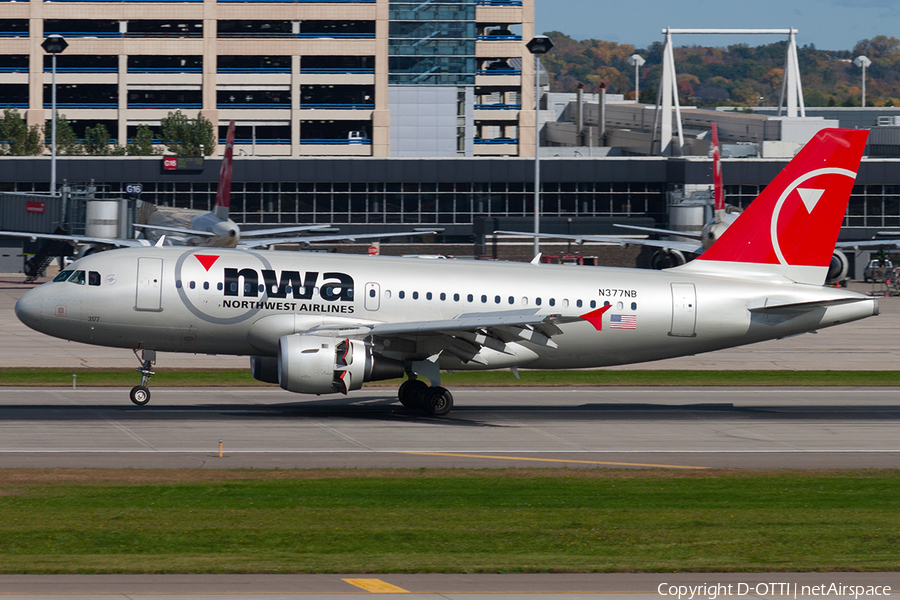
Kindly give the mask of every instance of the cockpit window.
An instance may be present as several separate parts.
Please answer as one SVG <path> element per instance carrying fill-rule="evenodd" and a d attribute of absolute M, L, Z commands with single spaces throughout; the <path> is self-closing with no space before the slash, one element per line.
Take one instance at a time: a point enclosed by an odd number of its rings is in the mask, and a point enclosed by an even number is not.
<path fill-rule="evenodd" d="M 55 282 L 59 282 L 66 281 L 70 277 L 73 272 L 72 270 L 63 270 L 52 280 Z"/>
<path fill-rule="evenodd" d="M 86 274 L 84 270 L 78 270 L 73 272 L 71 276 L 69 277 L 68 282 L 84 285 L 85 283 L 85 278 Z"/>
<path fill-rule="evenodd" d="M 101 277 L 99 272 L 93 271 L 88 272 L 88 284 L 91 286 L 101 286 Z"/>

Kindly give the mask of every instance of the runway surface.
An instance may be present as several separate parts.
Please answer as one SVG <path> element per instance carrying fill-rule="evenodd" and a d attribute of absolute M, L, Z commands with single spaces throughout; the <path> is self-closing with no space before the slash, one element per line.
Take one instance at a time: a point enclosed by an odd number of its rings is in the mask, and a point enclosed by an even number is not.
<path fill-rule="evenodd" d="M 900 462 L 900 441 L 896 434 L 900 411 L 900 390 L 893 388 L 846 389 L 834 388 L 534 388 L 454 389 L 457 409 L 448 417 L 436 418 L 400 406 L 392 389 L 365 391 L 346 397 L 297 402 L 298 397 L 281 390 L 156 388 L 150 405 L 138 408 L 129 402 L 126 389 L 0 389 L 0 463 L 3 467 L 252 468 L 457 468 L 544 467 L 596 468 L 611 467 L 711 468 L 896 468 Z M 218 456 L 220 439 L 225 452 Z"/>
<path fill-rule="evenodd" d="M 194 600 L 219 598 L 309 600 L 330 598 L 355 599 L 371 597 L 374 592 L 381 597 L 408 600 L 479 600 L 483 598 L 502 600 L 527 597 L 532 600 L 677 600 L 677 586 L 731 586 L 732 597 L 751 599 L 821 598 L 825 595 L 802 594 L 803 586 L 889 586 L 893 589 L 886 595 L 860 595 L 867 599 L 896 597 L 900 578 L 897 573 L 778 573 L 576 574 L 549 574 L 476 574 L 308 575 L 67 575 L 51 576 L 29 575 L 0 575 L 0 594 L 14 594 L 17 599 L 72 598 L 177 600 L 188 597 Z M 693 598 L 710 600 L 707 594 Z"/>

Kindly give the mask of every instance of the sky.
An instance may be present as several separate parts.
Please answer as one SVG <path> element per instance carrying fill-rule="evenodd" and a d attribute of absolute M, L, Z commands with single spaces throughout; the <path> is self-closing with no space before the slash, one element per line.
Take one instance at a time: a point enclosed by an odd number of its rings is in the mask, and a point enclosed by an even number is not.
<path fill-rule="evenodd" d="M 821 50 L 852 50 L 858 41 L 881 35 L 900 37 L 900 0 L 747 0 L 739 2 L 728 0 L 634 0 L 627 2 L 608 0 L 535 0 L 535 20 L 536 32 L 560 31 L 579 41 L 591 38 L 633 45 L 637 48 L 645 48 L 655 41 L 664 41 L 663 28 L 734 28 L 798 29 L 797 42 L 800 47 L 811 43 Z M 679 35 L 672 38 L 676 46 L 697 45 L 722 47 L 739 43 L 755 46 L 778 41 L 785 36 L 761 35 Z"/>

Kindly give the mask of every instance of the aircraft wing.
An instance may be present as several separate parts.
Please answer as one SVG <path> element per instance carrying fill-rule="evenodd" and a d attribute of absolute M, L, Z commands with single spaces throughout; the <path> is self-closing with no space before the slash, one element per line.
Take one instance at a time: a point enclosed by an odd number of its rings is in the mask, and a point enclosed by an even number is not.
<path fill-rule="evenodd" d="M 58 234 L 37 233 L 10 231 L 0 231 L 0 236 L 28 238 L 34 241 L 38 239 L 44 239 L 66 241 L 76 244 L 106 244 L 119 247 L 134 247 L 151 246 L 152 244 L 146 240 L 114 238 L 107 238 L 87 236 Z"/>
<path fill-rule="evenodd" d="M 296 244 L 305 245 L 338 241 L 351 241 L 391 237 L 418 235 L 436 233 L 442 229 L 406 231 L 398 232 L 382 232 L 359 234 L 337 234 L 333 235 L 321 234 L 306 236 L 297 236 L 277 238 L 264 238 L 245 240 L 243 236 L 237 247 L 246 249 L 278 245 Z"/>
<path fill-rule="evenodd" d="M 900 248 L 900 239 L 886 239 L 882 240 L 865 240 L 853 241 L 837 242 L 835 248 L 846 249 L 850 248 L 855 249 L 866 247 L 895 246 L 894 247 Z"/>
<path fill-rule="evenodd" d="M 408 336 L 435 337 L 444 338 L 439 346 L 468 363 L 488 364 L 480 353 L 483 348 L 506 354 L 515 354 L 515 347 L 507 344 L 523 341 L 527 341 L 537 345 L 555 348 L 559 346 L 550 338 L 563 333 L 556 325 L 584 320 L 597 327 L 596 323 L 609 306 L 605 306 L 584 315 L 538 314 L 539 308 L 506 311 L 462 314 L 453 319 L 433 321 L 414 321 L 395 323 L 380 323 L 338 326 L 326 326 L 309 331 L 308 334 L 359 337 L 366 336 L 391 337 Z"/>
<path fill-rule="evenodd" d="M 290 233 L 295 233 L 309 231 L 334 231 L 335 229 L 329 225 L 305 225 L 301 226 L 297 226 L 277 228 L 267 229 L 245 230 L 242 229 L 241 234 L 242 238 L 267 236 L 282 235 Z"/>
<path fill-rule="evenodd" d="M 637 226 L 622 224 L 613 224 L 614 227 L 639 231 L 655 234 L 671 235 L 696 239 L 701 241 L 702 237 L 702 234 L 674 230 L 670 230 L 658 228 Z"/>
<path fill-rule="evenodd" d="M 531 233 L 525 232 L 503 231 L 497 230 L 494 234 L 514 235 L 555 239 L 572 240 L 579 244 L 589 241 L 619 244 L 623 246 L 628 245 L 641 245 L 660 248 L 667 250 L 677 250 L 685 252 L 698 254 L 702 252 L 702 245 L 692 242 L 641 239 L 631 238 L 619 238 L 611 236 L 591 235 L 580 235 Z"/>
<path fill-rule="evenodd" d="M 167 231 L 177 233 L 193 235 L 205 237 L 214 237 L 219 235 L 209 230 L 198 230 L 183 228 L 158 225 L 141 224 L 135 223 L 132 225 L 137 228 L 150 229 L 154 230 Z"/>

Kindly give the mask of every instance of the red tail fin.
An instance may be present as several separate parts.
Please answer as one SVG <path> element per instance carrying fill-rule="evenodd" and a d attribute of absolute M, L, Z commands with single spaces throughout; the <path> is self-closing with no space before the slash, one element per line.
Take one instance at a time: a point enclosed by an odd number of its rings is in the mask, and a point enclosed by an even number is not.
<path fill-rule="evenodd" d="M 717 131 L 717 126 L 714 121 L 712 124 L 712 142 L 713 164 L 714 198 L 714 210 L 719 211 L 724 211 L 725 207 L 724 192 L 722 175 L 720 149 Z"/>
<path fill-rule="evenodd" d="M 706 252 L 697 260 L 710 261 L 755 263 L 787 267 L 827 267 L 830 262 L 868 135 L 866 130 L 826 129 L 819 132 L 795 157 Z"/>
<path fill-rule="evenodd" d="M 216 216 L 224 220 L 228 218 L 230 206 L 230 196 L 233 162 L 233 151 L 235 135 L 235 121 L 231 120 L 229 124 L 227 133 L 225 150 L 220 172 L 215 206 L 213 212 Z"/>

